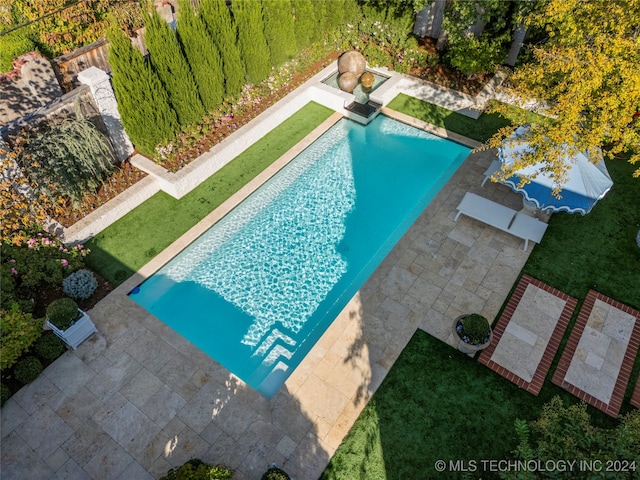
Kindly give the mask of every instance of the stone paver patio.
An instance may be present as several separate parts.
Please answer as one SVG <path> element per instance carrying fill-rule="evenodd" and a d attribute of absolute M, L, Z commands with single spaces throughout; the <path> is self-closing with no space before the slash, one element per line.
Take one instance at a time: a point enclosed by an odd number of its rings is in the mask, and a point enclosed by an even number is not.
<path fill-rule="evenodd" d="M 595 407 L 614 417 L 618 415 L 640 343 L 640 312 L 618 302 L 591 289 L 587 296 L 563 353 L 553 378 L 553 382 Z"/>
<path fill-rule="evenodd" d="M 75 351 L 67 351 L 36 380 L 12 397 L 2 409 L 2 478 L 75 479 L 155 479 L 194 456 L 235 469 L 234 480 L 257 479 L 274 462 L 299 480 L 317 478 L 417 327 L 450 343 L 451 323 L 460 313 L 474 311 L 494 319 L 528 256 L 519 239 L 467 218 L 454 223 L 455 207 L 465 192 L 471 190 L 517 209 L 522 198 L 503 186 L 491 184 L 480 190 L 482 173 L 496 156 L 493 150 L 471 155 L 372 275 L 277 394 L 268 401 L 129 299 L 126 293 L 144 278 L 138 274 L 115 290 L 89 312 L 99 330 Z M 172 256 L 187 240 L 181 240 L 161 256 Z"/>
<path fill-rule="evenodd" d="M 527 275 L 523 275 L 494 329 L 494 339 L 492 345 L 482 352 L 479 357 L 480 362 L 534 395 L 539 393 L 575 308 L 577 300 Z"/>

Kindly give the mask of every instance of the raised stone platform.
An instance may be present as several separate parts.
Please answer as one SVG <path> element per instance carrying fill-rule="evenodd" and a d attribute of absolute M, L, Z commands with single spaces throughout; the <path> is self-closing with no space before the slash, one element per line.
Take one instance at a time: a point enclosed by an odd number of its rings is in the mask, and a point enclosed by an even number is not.
<path fill-rule="evenodd" d="M 554 375 L 553 382 L 593 406 L 614 417 L 619 413 L 638 349 L 640 345 L 640 312 L 635 310 L 596 291 L 590 290 L 583 305 Z"/>
<path fill-rule="evenodd" d="M 523 275 L 494 329 L 494 340 L 491 346 L 481 353 L 479 361 L 518 386 L 535 395 L 539 393 L 576 305 L 577 300 L 528 275 Z"/>

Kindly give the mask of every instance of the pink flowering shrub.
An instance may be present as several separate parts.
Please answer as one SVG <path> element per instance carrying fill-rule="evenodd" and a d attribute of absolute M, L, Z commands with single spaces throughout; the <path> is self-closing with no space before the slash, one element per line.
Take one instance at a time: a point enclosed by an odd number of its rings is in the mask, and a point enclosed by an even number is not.
<path fill-rule="evenodd" d="M 90 251 L 80 244 L 72 247 L 64 245 L 58 238 L 51 234 L 40 232 L 29 238 L 26 242 L 19 246 L 6 243 L 2 244 L 0 262 L 0 300 L 3 306 L 9 307 L 12 303 L 17 302 L 23 311 L 31 311 L 31 301 L 36 291 L 49 285 L 61 285 L 64 277 L 68 276 L 71 272 L 83 267 L 85 255 Z"/>

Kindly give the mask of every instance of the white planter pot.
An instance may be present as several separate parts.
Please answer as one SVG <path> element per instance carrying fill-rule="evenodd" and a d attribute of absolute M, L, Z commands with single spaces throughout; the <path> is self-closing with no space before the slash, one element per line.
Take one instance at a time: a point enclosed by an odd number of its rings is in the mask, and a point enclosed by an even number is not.
<path fill-rule="evenodd" d="M 75 350 L 81 343 L 93 333 L 98 331 L 97 330 L 87 313 L 79 309 L 82 314 L 81 318 L 75 321 L 75 323 L 65 330 L 60 330 L 47 319 L 46 322 L 47 326 L 70 347 Z"/>

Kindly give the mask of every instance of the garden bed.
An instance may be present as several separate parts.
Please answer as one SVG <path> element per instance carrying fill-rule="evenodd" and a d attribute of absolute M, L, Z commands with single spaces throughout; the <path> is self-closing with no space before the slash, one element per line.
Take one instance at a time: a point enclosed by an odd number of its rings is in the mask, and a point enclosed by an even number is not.
<path fill-rule="evenodd" d="M 111 176 L 107 179 L 97 192 L 86 194 L 80 203 L 74 206 L 69 199 L 61 199 L 60 207 L 61 213 L 49 212 L 53 219 L 54 219 L 66 228 L 80 220 L 142 179 L 147 176 L 147 174 L 131 165 L 128 161 L 124 161 L 115 169 Z"/>
<path fill-rule="evenodd" d="M 493 76 L 493 74 L 477 74 L 470 77 L 465 76 L 460 72 L 447 67 L 443 64 L 442 59 L 435 65 L 431 66 L 427 65 L 421 68 L 414 68 L 410 70 L 409 74 L 415 77 L 467 94 L 474 96 L 479 93 Z M 429 37 L 425 37 L 420 40 L 419 49 L 426 51 L 432 55 L 440 55 L 436 48 L 436 40 Z"/>
<path fill-rule="evenodd" d="M 208 115 L 203 123 L 186 132 L 182 132 L 173 143 L 160 149 L 159 159 L 154 160 L 171 172 L 177 172 L 263 112 L 339 57 L 339 52 L 332 52 L 316 62 L 298 69 L 293 67 L 290 79 L 275 89 L 268 80 L 258 87 L 245 88 L 243 95 L 235 105 L 224 104 L 218 112 Z M 148 175 L 125 161 L 114 172 L 97 192 L 87 194 L 77 206 L 67 199 L 61 200 L 59 212 L 50 212 L 50 216 L 66 228 L 71 226 Z M 412 69 L 411 75 L 440 85 L 473 95 L 481 90 L 491 76 L 485 75 L 477 76 L 471 79 L 440 64 Z M 435 40 L 421 39 L 420 48 L 430 52 L 435 52 Z"/>

